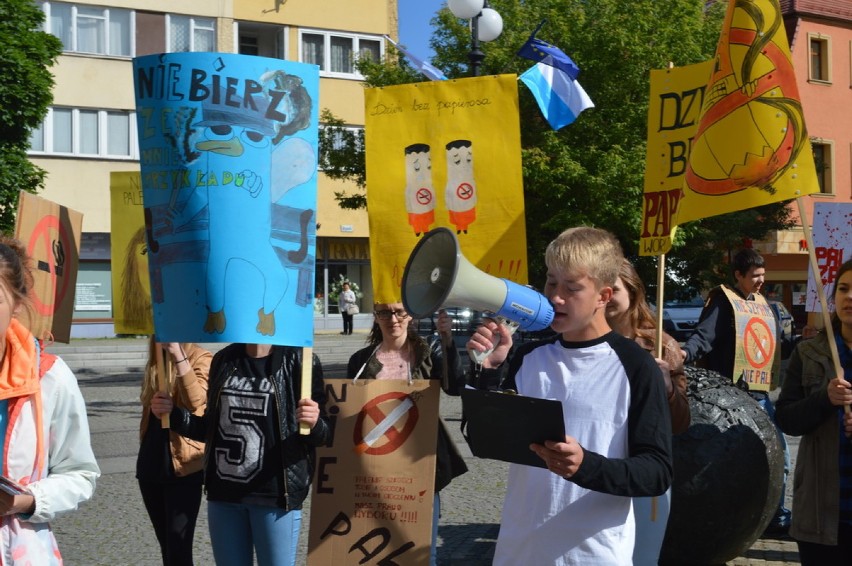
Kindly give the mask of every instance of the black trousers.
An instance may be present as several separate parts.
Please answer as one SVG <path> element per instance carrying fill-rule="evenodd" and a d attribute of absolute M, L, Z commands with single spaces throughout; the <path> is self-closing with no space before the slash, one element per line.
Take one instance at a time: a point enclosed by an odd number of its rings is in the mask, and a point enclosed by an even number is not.
<path fill-rule="evenodd" d="M 197 472 L 168 483 L 138 481 L 142 497 L 161 549 L 163 566 L 193 566 L 192 551 L 194 533 L 202 495 L 203 472 Z"/>
<path fill-rule="evenodd" d="M 343 322 L 343 334 L 352 334 L 353 326 L 353 321 L 354 315 L 349 314 L 345 312 L 342 312 Z"/>
<path fill-rule="evenodd" d="M 800 562 L 802 566 L 848 566 L 852 565 L 852 526 L 840 523 L 839 527 L 838 538 L 838 546 L 832 546 L 806 542 L 797 541 L 799 552 Z"/>

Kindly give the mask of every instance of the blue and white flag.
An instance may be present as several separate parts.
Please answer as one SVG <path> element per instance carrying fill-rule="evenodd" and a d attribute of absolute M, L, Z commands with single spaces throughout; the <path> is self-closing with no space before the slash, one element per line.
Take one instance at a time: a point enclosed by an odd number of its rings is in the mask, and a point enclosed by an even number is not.
<path fill-rule="evenodd" d="M 569 124 L 573 123 L 582 111 L 595 106 L 578 81 L 571 79 L 569 75 L 555 67 L 542 63 L 537 63 L 519 77 L 530 90 L 534 96 L 544 116 L 553 129 L 557 130 Z"/>
<path fill-rule="evenodd" d="M 389 36 L 385 35 L 385 39 L 389 41 L 394 47 L 409 59 L 415 69 L 425 76 L 433 80 L 448 80 L 444 73 L 429 63 L 418 58 L 412 54 L 406 49 L 392 40 Z"/>

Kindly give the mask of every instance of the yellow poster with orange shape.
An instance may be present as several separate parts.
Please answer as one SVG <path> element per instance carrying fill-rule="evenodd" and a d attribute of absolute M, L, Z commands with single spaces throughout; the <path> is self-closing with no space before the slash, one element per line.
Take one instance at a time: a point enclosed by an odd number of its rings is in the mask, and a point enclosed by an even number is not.
<path fill-rule="evenodd" d="M 683 195 L 684 176 L 687 166 L 691 141 L 696 132 L 708 78 L 713 71 L 713 61 L 707 61 L 687 66 L 651 71 L 647 134 L 646 161 L 643 202 L 643 212 L 639 251 L 640 255 L 652 256 L 670 252 L 676 227 L 674 223 Z"/>
<path fill-rule="evenodd" d="M 456 234 L 463 254 L 471 263 L 491 275 L 525 285 L 528 279 L 520 143 L 517 79 L 516 75 L 498 75 L 446 81 L 436 81 L 368 89 L 365 96 L 366 111 L 365 136 L 368 210 L 374 293 L 375 302 L 400 302 L 402 276 L 410 253 L 423 235 L 435 227 L 447 227 Z"/>
<path fill-rule="evenodd" d="M 679 207 L 676 224 L 795 198 L 819 191 L 815 168 L 784 25 L 777 0 L 746 0 L 729 3 L 725 21 L 716 54 L 714 71 L 707 86 L 700 121 L 692 143 L 689 161 L 685 174 L 684 197 Z"/>

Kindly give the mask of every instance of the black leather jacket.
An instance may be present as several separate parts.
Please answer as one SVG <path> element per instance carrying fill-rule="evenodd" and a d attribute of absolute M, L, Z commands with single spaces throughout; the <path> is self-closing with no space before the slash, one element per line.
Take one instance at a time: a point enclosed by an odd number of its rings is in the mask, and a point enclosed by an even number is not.
<path fill-rule="evenodd" d="M 301 436 L 295 414 L 301 383 L 301 348 L 285 346 L 272 346 L 272 368 L 277 368 L 270 377 L 274 387 L 279 424 L 281 454 L 286 480 L 283 506 L 286 510 L 299 509 L 309 492 L 315 461 L 315 447 L 326 445 L 331 438 L 329 422 L 324 408 L 326 401 L 322 367 L 318 357 L 314 354 L 313 359 L 311 398 L 320 405 L 320 418 L 308 435 Z M 220 411 L 219 403 L 221 390 L 227 379 L 235 371 L 238 360 L 247 356 L 244 344 L 232 344 L 215 354 L 210 369 L 207 407 L 203 416 L 197 416 L 179 407 L 174 407 L 170 415 L 171 429 L 184 436 L 206 442 L 207 447 L 211 447 L 216 423 L 211 421 Z M 209 448 L 205 452 L 205 474 L 208 468 Z"/>

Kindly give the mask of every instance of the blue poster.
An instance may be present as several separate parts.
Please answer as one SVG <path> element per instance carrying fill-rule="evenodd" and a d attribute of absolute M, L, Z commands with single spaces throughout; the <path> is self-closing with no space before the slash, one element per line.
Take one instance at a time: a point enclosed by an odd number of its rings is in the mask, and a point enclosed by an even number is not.
<path fill-rule="evenodd" d="M 304 347 L 313 345 L 313 296 L 315 265 L 319 71 L 317 66 L 247 55 L 202 52 L 159 54 L 136 58 L 133 65 L 150 282 L 156 336 L 163 341 L 269 343 Z"/>

